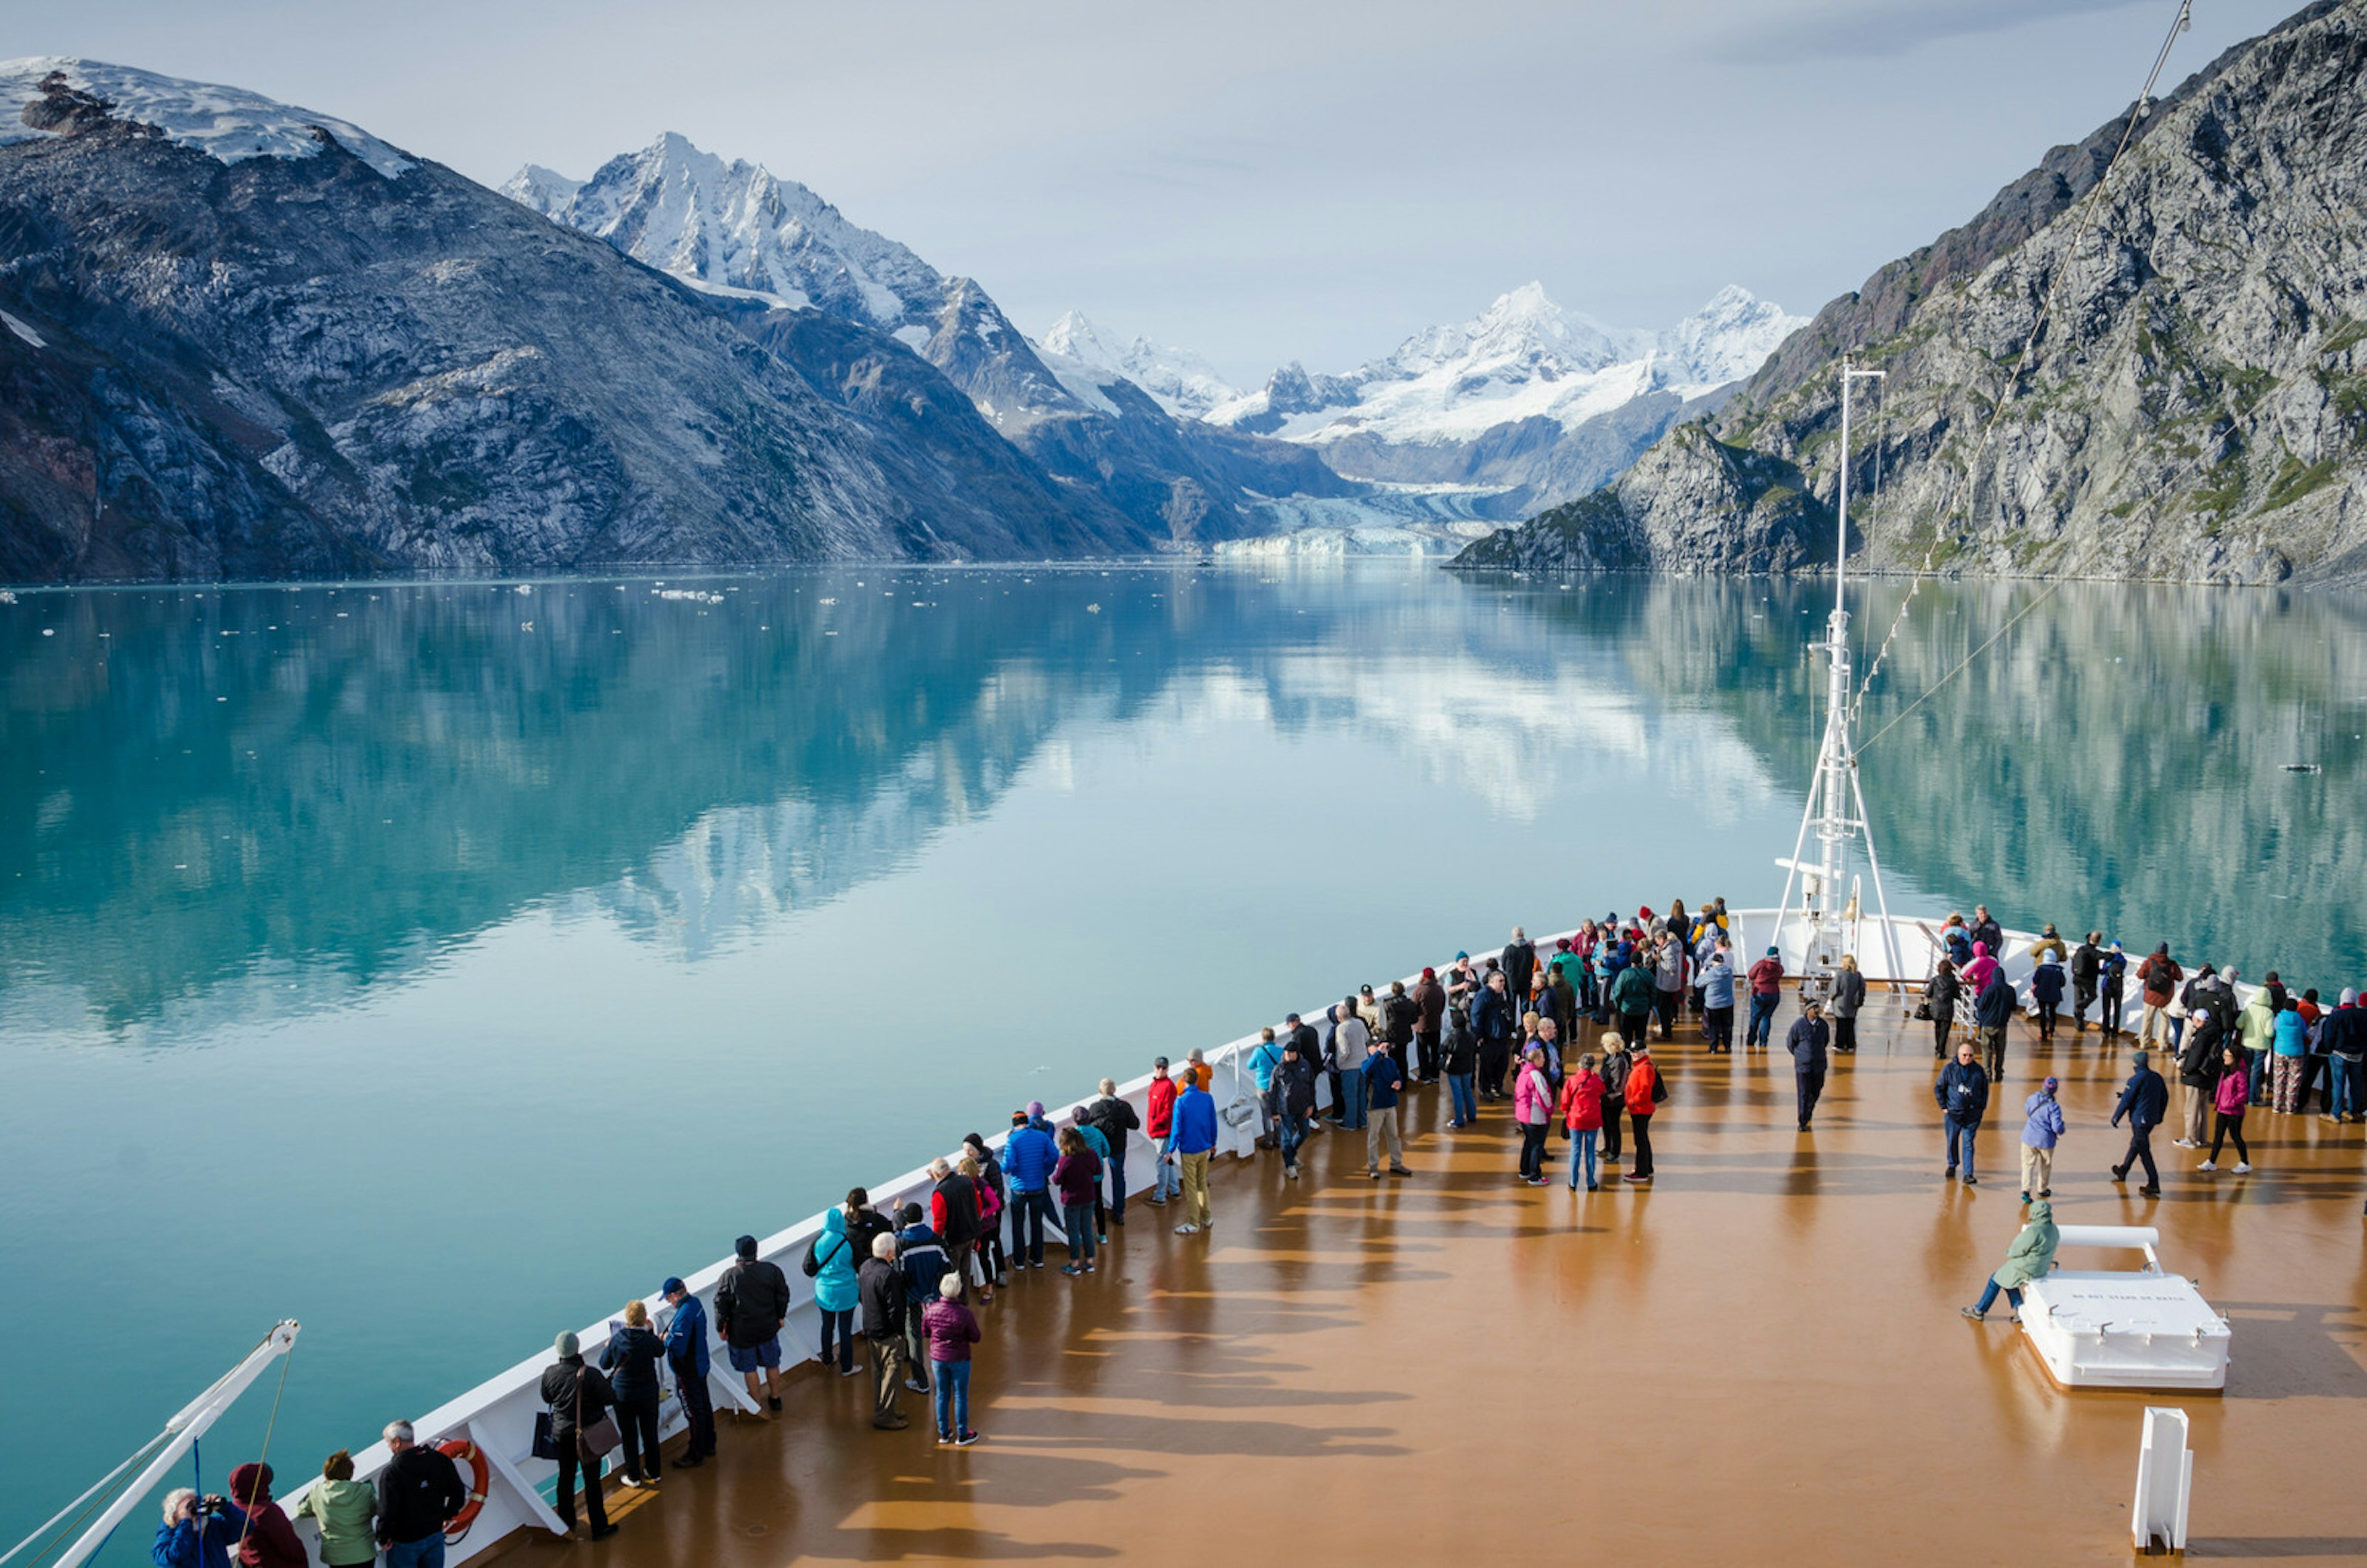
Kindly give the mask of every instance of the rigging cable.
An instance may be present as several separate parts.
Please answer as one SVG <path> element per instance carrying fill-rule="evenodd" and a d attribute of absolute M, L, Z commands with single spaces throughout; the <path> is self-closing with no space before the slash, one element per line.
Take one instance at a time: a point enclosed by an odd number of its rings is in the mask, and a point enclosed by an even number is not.
<path fill-rule="evenodd" d="M 2135 136 L 2138 124 L 2152 114 L 2155 90 L 2180 33 L 2190 28 L 2191 0 L 2182 0 L 2143 87 L 2130 112 L 2118 144 L 2082 202 L 2078 230 L 2051 276 L 2022 349 L 2015 356 L 2009 370 L 2008 378 L 1962 469 L 1961 479 L 1969 482 L 2014 393 L 2019 380 L 2029 365 L 2039 336 L 2050 320 L 2057 292 L 2092 228 L 2099 201 Z M 1898 632 L 1902 628 L 1923 581 L 1930 576 L 1941 545 L 1947 535 L 1942 526 L 1954 506 L 1961 477 L 1951 469 L 1948 492 L 1943 495 L 1930 545 L 1890 626 L 1868 668 L 1851 706 L 1851 719 L 1854 722 Z M 2053 592 L 2052 588 L 2015 616 L 2016 621 Z M 1886 724 L 1874 739 L 1892 727 Z M 1861 752 L 1871 739 L 1857 748 Z"/>

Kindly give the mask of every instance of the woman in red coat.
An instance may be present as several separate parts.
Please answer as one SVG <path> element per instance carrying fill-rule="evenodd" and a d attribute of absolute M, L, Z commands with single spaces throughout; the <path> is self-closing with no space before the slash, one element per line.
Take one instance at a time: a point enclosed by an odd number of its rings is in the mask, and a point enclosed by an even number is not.
<path fill-rule="evenodd" d="M 1597 1145 L 1603 1124 L 1603 1111 L 1605 1085 L 1595 1070 L 1595 1057 L 1591 1053 L 1580 1056 L 1577 1069 L 1564 1082 L 1557 1102 L 1571 1145 L 1569 1184 L 1573 1191 L 1579 1188 L 1582 1165 L 1586 1190 L 1598 1190 Z"/>
<path fill-rule="evenodd" d="M 1627 1181 L 1648 1183 L 1653 1179 L 1653 1156 L 1649 1129 L 1658 1103 L 1667 1098 L 1657 1066 L 1651 1057 L 1648 1042 L 1633 1042 L 1634 1060 L 1624 1089 L 1636 1151 L 1625 1178 Z"/>

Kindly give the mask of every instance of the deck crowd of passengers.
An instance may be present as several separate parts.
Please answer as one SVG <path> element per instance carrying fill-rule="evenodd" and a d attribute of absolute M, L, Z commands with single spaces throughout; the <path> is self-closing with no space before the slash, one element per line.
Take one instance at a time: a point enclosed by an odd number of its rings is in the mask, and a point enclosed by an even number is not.
<path fill-rule="evenodd" d="M 1127 1223 L 1127 1149 L 1138 1134 L 1155 1149 L 1150 1207 L 1179 1209 L 1176 1235 L 1201 1235 L 1216 1224 L 1206 1179 L 1222 1118 L 1259 1119 L 1256 1139 L 1295 1180 L 1309 1137 L 1362 1131 L 1368 1180 L 1408 1178 L 1399 1108 L 1413 1089 L 1447 1084 L 1450 1133 L 1478 1127 L 1487 1104 L 1507 1101 L 1520 1141 L 1515 1180 L 1542 1187 L 1554 1131 L 1569 1144 L 1567 1185 L 1598 1192 L 1614 1164 L 1633 1184 L 1655 1179 L 1651 1124 L 1670 1087 L 1653 1054 L 1690 1018 L 1708 1055 L 1744 1052 L 1772 1050 L 1787 976 L 1777 948 L 1739 957 L 1723 898 L 1689 916 L 1683 904 L 1589 921 L 1543 952 L 1517 927 L 1498 954 L 1423 970 L 1413 985 L 1365 986 L 1310 1020 L 1295 1013 L 1263 1031 L 1246 1058 L 1257 1091 L 1219 1111 L 1204 1053 L 1155 1060 L 1146 1111 L 1118 1095 L 1114 1079 L 1057 1125 L 1039 1100 L 1015 1111 L 1000 1152 L 975 1132 L 933 1166 L 929 1200 L 884 1215 L 858 1188 L 831 1213 L 802 1260 L 821 1317 L 818 1361 L 843 1377 L 869 1371 L 875 1427 L 904 1429 L 903 1393 L 927 1396 L 940 1446 L 970 1447 L 969 1366 L 986 1307 L 1015 1273 L 1044 1269 L 1049 1242 L 1064 1247 L 1063 1276 L 1090 1276 L 1111 1228 Z M 2246 999 L 2233 967 L 2185 969 L 2163 942 L 2136 963 L 2096 931 L 2073 946 L 2049 923 L 2032 946 L 2032 976 L 2018 988 L 2004 974 L 2005 934 L 1983 906 L 1943 925 L 1914 1014 L 1931 1023 L 1946 1179 L 1976 1185 L 1978 1140 L 2008 1069 L 2008 1032 L 2019 1014 L 2044 1045 L 2095 1026 L 2107 1050 L 2127 1034 L 2134 1046 L 2112 1120 L 2130 1139 L 2111 1179 L 2144 1170 L 2140 1197 L 2160 1192 L 2152 1135 L 2175 1119 L 2173 1146 L 2209 1150 L 2197 1169 L 2211 1174 L 2232 1140 L 2237 1176 L 2250 1172 L 2247 1114 L 2303 1115 L 2314 1089 L 2326 1121 L 2358 1123 L 2367 1014 L 2350 987 L 2331 1008 L 2270 971 Z M 708 1313 L 680 1278 L 664 1280 L 663 1323 L 630 1301 L 595 1367 L 564 1333 L 541 1384 L 559 1517 L 572 1531 L 579 1478 L 593 1540 L 615 1533 L 601 1495 L 606 1455 L 620 1450 L 622 1486 L 658 1484 L 661 1393 L 670 1380 L 689 1424 L 676 1469 L 697 1469 L 716 1451 Z M 396 1421 L 384 1432 L 393 1457 L 373 1487 L 355 1482 L 349 1455 L 334 1453 L 298 1511 L 314 1517 L 332 1568 L 442 1568 L 447 1528 L 473 1500 L 451 1460 Z M 158 1568 L 299 1568 L 307 1559 L 260 1463 L 233 1471 L 228 1498 L 173 1492 L 153 1550 Z M 780 1412 L 781 1336 L 795 1299 L 787 1277 L 743 1235 L 716 1292 L 714 1335 L 760 1414 Z M 2019 1145 L 2022 1199 L 2033 1219 L 1969 1317 L 2044 1271 L 2052 1252 L 2052 1161 L 2067 1126 L 2050 1076 L 2022 1100 Z M 1832 1054 L 1852 1054 L 1869 988 L 1852 956 L 1801 996 L 1782 1042 L 1794 1065 L 1799 1132 L 1810 1133 Z M 1595 1026 L 1593 1047 L 1571 1055 L 1583 1019 Z"/>

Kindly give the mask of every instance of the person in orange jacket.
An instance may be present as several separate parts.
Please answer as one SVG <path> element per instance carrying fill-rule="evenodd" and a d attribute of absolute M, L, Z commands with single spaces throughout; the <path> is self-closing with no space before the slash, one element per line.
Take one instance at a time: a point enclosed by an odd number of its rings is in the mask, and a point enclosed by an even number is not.
<path fill-rule="evenodd" d="M 1653 1179 L 1654 1162 L 1648 1127 L 1659 1103 L 1667 1099 L 1667 1091 L 1646 1041 L 1631 1042 L 1634 1062 L 1628 1073 L 1624 1093 L 1636 1151 L 1625 1179 L 1630 1182 L 1649 1183 Z"/>

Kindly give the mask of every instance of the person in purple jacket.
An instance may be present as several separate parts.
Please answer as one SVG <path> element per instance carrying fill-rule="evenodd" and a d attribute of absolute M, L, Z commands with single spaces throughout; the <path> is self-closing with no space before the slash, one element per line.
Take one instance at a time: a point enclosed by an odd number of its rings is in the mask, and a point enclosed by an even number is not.
<path fill-rule="evenodd" d="M 1052 1184 L 1059 1195 L 1070 1257 L 1060 1272 L 1070 1277 L 1093 1271 L 1096 1236 L 1093 1209 L 1104 1165 L 1076 1127 L 1062 1127 L 1056 1136 L 1060 1154 L 1052 1174 Z"/>
<path fill-rule="evenodd" d="M 939 1445 L 970 1447 L 982 1436 L 968 1426 L 971 1347 L 982 1339 L 981 1330 L 974 1314 L 959 1299 L 963 1283 L 958 1273 L 948 1272 L 939 1285 L 939 1299 L 923 1308 L 923 1320 L 934 1375 L 934 1406 Z"/>

